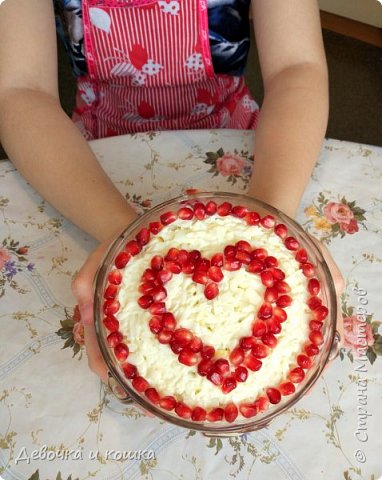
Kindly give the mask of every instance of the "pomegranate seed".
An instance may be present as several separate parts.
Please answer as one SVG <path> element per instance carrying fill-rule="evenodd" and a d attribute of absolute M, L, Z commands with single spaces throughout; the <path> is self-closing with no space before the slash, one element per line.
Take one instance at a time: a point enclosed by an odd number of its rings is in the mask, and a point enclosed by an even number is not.
<path fill-rule="evenodd" d="M 221 374 L 220 374 L 213 369 L 208 372 L 207 377 L 213 384 L 217 385 L 221 385 L 223 381 L 223 378 Z"/>
<path fill-rule="evenodd" d="M 107 300 L 105 301 L 103 306 L 103 310 L 106 315 L 112 315 L 118 312 L 120 305 L 119 301 L 115 299 L 111 300 Z"/>
<path fill-rule="evenodd" d="M 149 282 L 153 282 L 156 280 L 157 272 L 156 272 L 151 269 L 146 269 L 143 274 L 142 277 L 142 281 Z"/>
<path fill-rule="evenodd" d="M 236 217 L 240 218 L 244 218 L 247 214 L 248 212 L 248 208 L 244 206 L 238 205 L 239 206 L 234 206 L 231 211 L 231 214 Z"/>
<path fill-rule="evenodd" d="M 163 409 L 170 411 L 174 409 L 176 405 L 176 401 L 174 397 L 172 396 L 165 396 L 160 399 L 159 404 Z"/>
<path fill-rule="evenodd" d="M 323 323 L 320 321 L 315 320 L 311 320 L 309 323 L 309 326 L 312 331 L 320 331 L 322 327 Z"/>
<path fill-rule="evenodd" d="M 173 332 L 168 330 L 163 329 L 163 330 L 159 332 L 157 336 L 159 343 L 164 344 L 169 344 L 171 340 Z"/>
<path fill-rule="evenodd" d="M 277 344 L 277 339 L 274 334 L 271 333 L 267 333 L 263 335 L 261 339 L 264 344 L 272 348 L 274 348 Z"/>
<path fill-rule="evenodd" d="M 296 367 L 289 372 L 288 375 L 289 380 L 294 383 L 299 383 L 304 379 L 305 375 L 305 374 L 304 370 L 300 367 Z"/>
<path fill-rule="evenodd" d="M 122 368 L 126 377 L 130 379 L 135 377 L 137 373 L 137 369 L 136 366 L 129 363 L 126 363 L 122 365 Z"/>
<path fill-rule="evenodd" d="M 248 370 L 243 366 L 238 366 L 235 370 L 234 375 L 237 381 L 240 382 L 245 382 L 248 376 Z"/>
<path fill-rule="evenodd" d="M 103 323 L 104 325 L 110 332 L 117 331 L 119 327 L 119 321 L 112 315 L 108 315 L 110 316 L 106 316 L 103 320 Z"/>
<path fill-rule="evenodd" d="M 225 359 L 219 359 L 214 362 L 214 370 L 224 377 L 225 377 L 229 374 L 230 370 L 229 362 Z"/>
<path fill-rule="evenodd" d="M 126 252 L 131 255 L 134 256 L 141 252 L 142 248 L 141 244 L 137 241 L 136 240 L 132 240 L 128 242 L 127 241 L 125 248 Z"/>
<path fill-rule="evenodd" d="M 308 255 L 305 249 L 301 248 L 296 253 L 295 258 L 297 262 L 302 263 L 306 263 L 308 260 Z"/>
<path fill-rule="evenodd" d="M 313 311 L 314 316 L 317 321 L 321 321 L 325 319 L 327 316 L 329 312 L 328 308 L 322 305 L 321 305 Z"/>
<path fill-rule="evenodd" d="M 211 265 L 209 260 L 204 258 L 199 258 L 195 263 L 196 270 L 200 270 L 203 271 L 208 272 L 209 269 Z"/>
<path fill-rule="evenodd" d="M 203 220 L 205 217 L 206 216 L 205 207 L 202 203 L 198 202 L 194 205 L 194 212 L 195 218 L 199 220 Z"/>
<path fill-rule="evenodd" d="M 216 254 L 214 254 L 211 259 L 211 266 L 221 267 L 223 266 L 224 258 L 222 254 L 218 253 Z"/>
<path fill-rule="evenodd" d="M 224 268 L 228 271 L 236 271 L 240 269 L 241 267 L 241 262 L 237 260 L 226 260 L 224 263 Z"/>
<path fill-rule="evenodd" d="M 148 399 L 153 403 L 155 404 L 159 404 L 160 400 L 160 397 L 156 389 L 154 388 L 148 388 L 145 390 L 145 394 Z"/>
<path fill-rule="evenodd" d="M 238 409 L 235 404 L 231 403 L 227 405 L 224 410 L 224 416 L 226 421 L 231 423 L 237 418 L 238 414 Z"/>
<path fill-rule="evenodd" d="M 151 265 L 151 269 L 155 271 L 159 271 L 163 269 L 164 265 L 164 261 L 163 257 L 159 255 L 154 255 L 156 256 L 152 257 L 150 265 Z"/>
<path fill-rule="evenodd" d="M 179 256 L 179 249 L 173 247 L 171 248 L 170 248 L 165 257 L 165 261 L 177 261 L 177 260 Z"/>
<path fill-rule="evenodd" d="M 287 314 L 283 308 L 277 306 L 273 308 L 273 316 L 280 322 L 284 322 L 287 318 Z"/>
<path fill-rule="evenodd" d="M 219 408 L 215 408 L 207 413 L 207 420 L 211 422 L 221 421 L 223 419 L 224 415 L 224 411 L 222 408 L 218 407 Z"/>
<path fill-rule="evenodd" d="M 109 283 L 116 285 L 120 285 L 122 281 L 122 275 L 120 271 L 116 269 L 114 269 L 109 273 L 108 278 Z M 122 267 L 117 267 L 120 268 L 124 268 Z M 124 253 L 123 251 L 122 253 Z"/>
<path fill-rule="evenodd" d="M 260 260 L 255 259 L 251 261 L 247 268 L 247 271 L 251 273 L 259 273 L 263 271 L 264 269 L 264 263 Z"/>
<path fill-rule="evenodd" d="M 267 268 L 276 267 L 278 266 L 278 260 L 273 256 L 267 256 L 264 261 L 265 265 Z"/>
<path fill-rule="evenodd" d="M 281 395 L 280 391 L 276 388 L 267 388 L 266 391 L 266 393 L 269 399 L 270 403 L 275 404 L 279 403 L 281 400 Z"/>
<path fill-rule="evenodd" d="M 257 344 L 257 341 L 255 337 L 251 336 L 249 337 L 242 337 L 240 341 L 240 345 L 242 349 L 246 350 L 250 349 L 255 345 Z"/>
<path fill-rule="evenodd" d="M 252 371 L 257 371 L 261 368 L 262 364 L 262 363 L 259 359 L 254 356 L 250 354 L 245 357 L 244 362 L 245 366 Z"/>
<path fill-rule="evenodd" d="M 308 282 L 308 290 L 310 294 L 316 296 L 320 291 L 320 284 L 317 278 L 311 278 Z"/>
<path fill-rule="evenodd" d="M 192 280 L 196 283 L 203 284 L 201 285 L 205 285 L 207 284 L 209 280 L 208 274 L 206 271 L 200 270 L 196 270 L 198 271 L 195 271 L 192 277 Z"/>
<path fill-rule="evenodd" d="M 171 271 L 164 269 L 162 270 L 160 270 L 157 275 L 157 281 L 162 284 L 164 284 L 166 283 L 172 278 L 173 274 Z"/>
<path fill-rule="evenodd" d="M 249 225 L 258 225 L 260 222 L 260 215 L 256 212 L 249 212 L 245 217 L 246 223 Z"/>
<path fill-rule="evenodd" d="M 209 278 L 215 282 L 220 282 L 224 277 L 224 275 L 220 267 L 215 266 L 211 266 L 208 271 L 208 274 Z"/>
<path fill-rule="evenodd" d="M 201 254 L 200 251 L 196 250 L 194 250 L 190 252 L 189 257 L 189 261 L 193 263 L 194 263 L 201 258 Z"/>
<path fill-rule="evenodd" d="M 173 339 L 171 339 L 169 344 L 171 349 L 173 352 L 174 353 L 178 355 L 181 351 L 182 351 L 183 347 Z"/>
<path fill-rule="evenodd" d="M 257 315 L 259 319 L 261 319 L 263 320 L 271 318 L 272 316 L 273 311 L 272 306 L 270 303 L 263 303 L 259 310 Z"/>
<path fill-rule="evenodd" d="M 155 315 L 159 315 L 165 313 L 166 311 L 166 306 L 164 302 L 155 302 L 151 304 L 149 308 L 151 314 Z"/>
<path fill-rule="evenodd" d="M 150 232 L 147 228 L 143 228 L 137 233 L 136 238 L 136 239 L 140 244 L 142 246 L 146 245 L 149 242 L 150 238 Z"/>
<path fill-rule="evenodd" d="M 154 300 L 152 296 L 150 295 L 144 295 L 140 297 L 137 302 L 142 309 L 147 309 L 153 304 Z"/>
<path fill-rule="evenodd" d="M 162 318 L 159 316 L 154 316 L 150 319 L 149 323 L 149 327 L 151 332 L 155 334 L 158 334 L 163 328 Z"/>
<path fill-rule="evenodd" d="M 127 345 L 123 343 L 118 343 L 114 348 L 114 354 L 118 361 L 123 362 L 126 360 L 129 354 L 129 349 Z"/>
<path fill-rule="evenodd" d="M 193 218 L 194 214 L 194 213 L 191 209 L 187 207 L 183 207 L 178 210 L 178 218 L 182 219 L 183 220 L 189 220 Z"/>
<path fill-rule="evenodd" d="M 191 262 L 186 262 L 186 263 L 182 265 L 182 269 L 183 273 L 190 275 L 194 273 L 195 271 L 195 264 Z"/>
<path fill-rule="evenodd" d="M 188 346 L 188 349 L 195 353 L 201 352 L 202 348 L 203 348 L 203 344 L 201 339 L 195 336 L 194 336 Z"/>
<path fill-rule="evenodd" d="M 258 260 L 264 261 L 267 256 L 268 256 L 268 251 L 263 248 L 258 248 L 252 251 L 252 258 Z"/>
<path fill-rule="evenodd" d="M 285 278 L 285 274 L 284 273 L 281 269 L 273 267 L 269 268 L 269 270 L 272 274 L 274 279 L 277 281 L 283 280 Z"/>
<path fill-rule="evenodd" d="M 204 290 L 204 294 L 207 299 L 210 300 L 214 299 L 219 293 L 219 289 L 217 284 L 212 282 L 207 284 Z"/>
<path fill-rule="evenodd" d="M 263 217 L 260 222 L 263 227 L 266 228 L 273 228 L 275 224 L 275 218 L 271 215 L 267 215 Z"/>
<path fill-rule="evenodd" d="M 238 347 L 237 347 L 233 349 L 230 354 L 229 357 L 231 363 L 236 366 L 242 363 L 244 359 L 244 351 L 242 348 Z"/>
<path fill-rule="evenodd" d="M 210 359 L 215 355 L 215 351 L 214 347 L 210 346 L 205 346 L 202 348 L 201 355 L 203 359 Z"/>
<path fill-rule="evenodd" d="M 269 353 L 269 349 L 266 345 L 262 344 L 259 343 L 254 346 L 251 351 L 253 356 L 257 358 L 265 358 Z"/>
<path fill-rule="evenodd" d="M 131 256 L 129 253 L 122 251 L 124 252 L 120 252 L 116 257 L 114 263 L 117 268 L 120 269 L 124 268 L 127 264 L 131 258 Z"/>
<path fill-rule="evenodd" d="M 297 362 L 299 366 L 305 369 L 309 369 L 312 366 L 313 362 L 311 358 L 303 354 L 301 354 L 297 356 Z"/>
<path fill-rule="evenodd" d="M 182 402 L 178 402 L 175 408 L 175 412 L 178 413 L 176 414 L 182 418 L 186 418 L 187 419 L 191 417 L 192 412 L 191 408 Z"/>
<path fill-rule="evenodd" d="M 314 266 L 310 263 L 304 263 L 299 265 L 304 275 L 305 276 L 309 278 L 314 276 L 315 275 L 315 271 Z"/>
<path fill-rule="evenodd" d="M 310 335 L 309 333 L 309 338 L 313 344 L 317 346 L 322 344 L 324 340 L 323 338 L 323 334 L 319 331 L 311 331 Z"/>
<path fill-rule="evenodd" d="M 228 202 L 223 202 L 223 203 L 217 206 L 217 212 L 219 216 L 226 216 L 230 214 L 232 208 L 232 204 Z"/>
<path fill-rule="evenodd" d="M 224 255 L 226 259 L 230 259 L 231 260 L 235 258 L 236 256 L 237 250 L 235 246 L 231 245 L 227 245 L 224 249 Z"/>
<path fill-rule="evenodd" d="M 233 377 L 227 377 L 223 382 L 222 388 L 222 392 L 225 394 L 227 394 L 233 390 L 237 387 L 237 382 L 235 378 Z"/>
<path fill-rule="evenodd" d="M 251 262 L 251 257 L 250 253 L 247 252 L 242 250 L 238 250 L 235 258 L 241 262 L 242 264 L 249 265 Z"/>
<path fill-rule="evenodd" d="M 317 355 L 319 353 L 319 349 L 317 345 L 311 344 L 307 345 L 306 345 L 304 349 L 306 354 L 310 357 L 313 356 Z"/>
<path fill-rule="evenodd" d="M 295 238 L 291 236 L 285 239 L 284 243 L 287 249 L 290 250 L 294 251 L 298 250 L 299 246 L 300 246 L 298 240 Z"/>
<path fill-rule="evenodd" d="M 179 362 L 185 365 L 190 366 L 196 365 L 198 362 L 198 355 L 187 348 L 184 348 L 179 354 L 178 358 Z"/>
<path fill-rule="evenodd" d="M 292 303 L 292 298 L 288 295 L 281 295 L 278 299 L 276 303 L 278 307 L 283 308 L 285 308 L 291 305 Z"/>
<path fill-rule="evenodd" d="M 314 310 L 322 305 L 322 300 L 318 297 L 314 296 L 309 298 L 307 303 L 308 307 L 312 310 Z"/>
<path fill-rule="evenodd" d="M 166 212 L 160 216 L 161 223 L 164 225 L 168 225 L 174 222 L 177 218 L 177 217 L 176 213 L 172 212 Z"/>
<path fill-rule="evenodd" d="M 153 298 L 155 302 L 160 302 L 166 298 L 167 296 L 167 292 L 165 288 L 161 286 L 157 286 L 151 293 L 151 295 Z"/>
<path fill-rule="evenodd" d="M 193 421 L 205 421 L 206 419 L 207 414 L 206 410 L 201 407 L 198 406 L 193 409 L 191 417 Z"/>
<path fill-rule="evenodd" d="M 261 281 L 264 286 L 269 287 L 273 287 L 274 283 L 274 278 L 272 274 L 273 273 L 268 270 L 265 270 L 260 273 L 260 275 Z"/>
<path fill-rule="evenodd" d="M 274 287 L 267 287 L 264 294 L 264 300 L 269 303 L 276 302 L 278 298 L 278 289 Z"/>
<path fill-rule="evenodd" d="M 155 235 L 157 234 L 162 230 L 163 226 L 160 222 L 151 222 L 149 225 L 149 229 L 152 234 Z"/>
<path fill-rule="evenodd" d="M 267 331 L 267 325 L 264 321 L 260 320 L 256 320 L 252 328 L 252 332 L 253 336 L 258 337 L 260 337 L 264 335 Z"/>
<path fill-rule="evenodd" d="M 295 391 L 295 387 L 293 383 L 291 382 L 285 382 L 281 384 L 280 384 L 278 388 L 281 394 L 281 395 L 285 396 L 293 394 Z"/>
<path fill-rule="evenodd" d="M 176 342 L 184 348 L 185 347 L 190 343 L 193 338 L 193 335 L 188 329 L 184 328 L 179 328 L 173 332 L 173 338 L 175 342 Z"/>
<path fill-rule="evenodd" d="M 194 195 L 198 193 L 199 193 L 200 190 L 193 188 L 189 188 L 185 190 L 185 194 L 190 195 Z"/>
<path fill-rule="evenodd" d="M 239 250 L 245 251 L 249 253 L 252 251 L 252 247 L 249 242 L 243 240 L 239 240 L 235 245 L 236 249 Z"/>
<path fill-rule="evenodd" d="M 270 402 L 269 401 L 268 397 L 259 397 L 254 403 L 257 408 L 258 412 L 265 411 L 268 407 Z"/>
<path fill-rule="evenodd" d="M 276 334 L 280 333 L 282 329 L 281 324 L 278 318 L 274 316 L 271 317 L 271 318 L 267 320 L 267 327 L 269 332 L 275 334 Z"/>
<path fill-rule="evenodd" d="M 274 230 L 276 234 L 277 235 L 281 238 L 284 239 L 286 238 L 288 231 L 287 226 L 283 224 L 279 224 L 275 226 Z"/>
<path fill-rule="evenodd" d="M 292 290 L 291 289 L 290 285 L 287 282 L 280 280 L 276 282 L 275 285 L 276 288 L 279 293 L 288 293 Z"/>
<path fill-rule="evenodd" d="M 135 376 L 132 380 L 132 386 L 139 392 L 144 392 L 149 386 L 148 382 L 142 377 L 140 376 Z"/>
<path fill-rule="evenodd" d="M 174 261 L 167 261 L 165 265 L 166 267 L 166 269 L 175 274 L 179 274 L 182 270 L 182 268 L 180 264 Z"/>
<path fill-rule="evenodd" d="M 203 376 L 207 376 L 211 371 L 213 367 L 213 362 L 209 359 L 204 359 L 200 361 L 197 368 L 198 370 L 199 375 Z"/>
<path fill-rule="evenodd" d="M 205 207 L 206 214 L 210 216 L 216 213 L 217 209 L 217 204 L 213 201 L 208 201 Z"/>
<path fill-rule="evenodd" d="M 256 415 L 257 413 L 257 408 L 255 404 L 246 403 L 242 403 L 241 405 L 240 403 L 239 409 L 240 413 L 246 418 L 250 418 Z"/>
<path fill-rule="evenodd" d="M 157 286 L 154 282 L 145 282 L 141 284 L 138 289 L 140 293 L 146 294 L 150 294 Z"/>
<path fill-rule="evenodd" d="M 117 286 L 112 284 L 106 288 L 106 289 L 104 293 L 104 298 L 107 299 L 113 299 L 116 297 L 118 290 Z"/>

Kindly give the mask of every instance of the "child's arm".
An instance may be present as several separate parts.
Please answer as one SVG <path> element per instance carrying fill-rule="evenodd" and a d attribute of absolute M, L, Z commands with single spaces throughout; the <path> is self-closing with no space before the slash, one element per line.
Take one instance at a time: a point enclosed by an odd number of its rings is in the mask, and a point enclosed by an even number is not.
<path fill-rule="evenodd" d="M 264 85 L 265 94 L 256 135 L 255 150 L 255 164 L 249 194 L 259 198 L 286 212 L 293 218 L 318 156 L 326 130 L 328 111 L 328 86 L 327 69 L 322 40 L 319 12 L 316 0 L 253 0 L 253 15 L 255 32 Z"/>
<path fill-rule="evenodd" d="M 111 234 L 122 229 L 133 218 L 134 214 L 123 197 L 104 173 L 82 135 L 60 107 L 57 85 L 57 64 L 55 27 L 52 0 L 9 0 L 0 5 L 0 139 L 10 158 L 23 175 L 39 192 L 46 199 L 70 220 L 99 240 L 109 238 Z"/>

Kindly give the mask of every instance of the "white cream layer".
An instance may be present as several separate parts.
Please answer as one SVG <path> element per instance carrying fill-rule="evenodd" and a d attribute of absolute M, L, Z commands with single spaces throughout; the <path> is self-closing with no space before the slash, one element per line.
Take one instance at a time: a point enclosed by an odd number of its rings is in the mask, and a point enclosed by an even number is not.
<path fill-rule="evenodd" d="M 296 358 L 308 336 L 309 311 L 306 305 L 307 295 L 306 287 L 307 282 L 291 252 L 286 249 L 281 240 L 273 231 L 260 227 L 248 227 L 243 220 L 231 216 L 225 217 L 214 216 L 203 221 L 192 220 L 188 221 L 178 220 L 166 227 L 148 243 L 142 252 L 131 260 L 124 271 L 119 297 L 121 307 L 117 315 L 120 325 L 120 330 L 126 337 L 130 350 L 129 361 L 137 366 L 140 374 L 163 395 L 174 395 L 191 406 L 199 405 L 205 408 L 235 402 L 249 401 L 264 393 L 264 388 L 278 385 L 286 376 L 290 368 L 296 366 Z M 240 383 L 230 394 L 225 394 L 208 380 L 197 373 L 197 366 L 191 367 L 180 364 L 168 345 L 161 345 L 147 325 L 152 315 L 138 306 L 137 300 L 141 295 L 138 290 L 142 273 L 148 268 L 153 255 L 165 255 L 171 247 L 189 250 L 199 249 L 203 256 L 209 258 L 214 254 L 223 251 L 226 245 L 233 244 L 240 240 L 246 240 L 255 248 L 266 248 L 269 255 L 275 256 L 286 275 L 286 280 L 292 289 L 293 304 L 287 308 L 288 318 L 282 325 L 282 331 L 278 336 L 278 345 L 264 361 L 262 368 L 257 372 L 250 372 L 246 382 Z M 186 327 L 200 337 L 204 343 L 214 346 L 220 356 L 227 357 L 242 336 L 249 336 L 255 315 L 263 300 L 264 287 L 257 274 L 250 274 L 243 268 L 234 272 L 223 271 L 225 277 L 219 284 L 219 296 L 212 300 L 206 300 L 203 286 L 193 282 L 190 275 L 177 274 L 165 285 L 168 295 L 166 300 L 167 310 L 175 315 L 178 327 Z"/>

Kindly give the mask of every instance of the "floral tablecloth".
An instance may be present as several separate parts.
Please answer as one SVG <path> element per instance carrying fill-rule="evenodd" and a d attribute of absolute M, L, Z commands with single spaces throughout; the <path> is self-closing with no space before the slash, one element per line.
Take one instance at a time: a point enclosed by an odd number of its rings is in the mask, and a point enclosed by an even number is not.
<path fill-rule="evenodd" d="M 379 480 L 382 474 L 382 439 L 379 428 L 382 421 L 382 339 L 380 325 L 382 318 L 381 280 L 382 276 L 382 148 L 327 139 L 297 217 L 304 227 L 327 244 L 344 273 L 346 284 L 342 307 L 345 318 L 346 347 L 309 395 L 264 430 L 232 438 L 210 438 L 146 417 L 136 407 L 119 404 L 88 369 L 82 342 L 82 333 L 70 288 L 71 280 L 95 243 L 57 213 L 22 179 L 9 161 L 0 162 L 0 315 L 1 329 L 0 374 L 0 476 L 4 479 L 62 480 L 87 479 L 208 479 L 212 478 L 318 480 Z M 92 147 L 109 174 L 129 202 L 140 212 L 189 188 L 238 192 L 246 191 L 253 160 L 253 132 L 224 131 L 168 132 L 127 136 L 92 142 Z"/>

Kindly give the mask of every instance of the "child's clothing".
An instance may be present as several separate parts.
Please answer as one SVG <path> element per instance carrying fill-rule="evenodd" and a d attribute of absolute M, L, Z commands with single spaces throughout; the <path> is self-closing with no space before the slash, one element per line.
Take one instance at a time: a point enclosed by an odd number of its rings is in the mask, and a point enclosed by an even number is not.
<path fill-rule="evenodd" d="M 245 85 L 242 75 L 249 47 L 248 28 L 248 0 L 209 0 L 208 4 L 203 0 L 61 0 L 56 0 L 56 12 L 63 6 L 67 27 L 67 49 L 71 54 L 74 72 L 77 77 L 77 103 L 73 118 L 88 139 L 121 134 L 163 129 L 234 128 L 248 129 L 255 128 L 258 115 L 258 107 Z"/>

